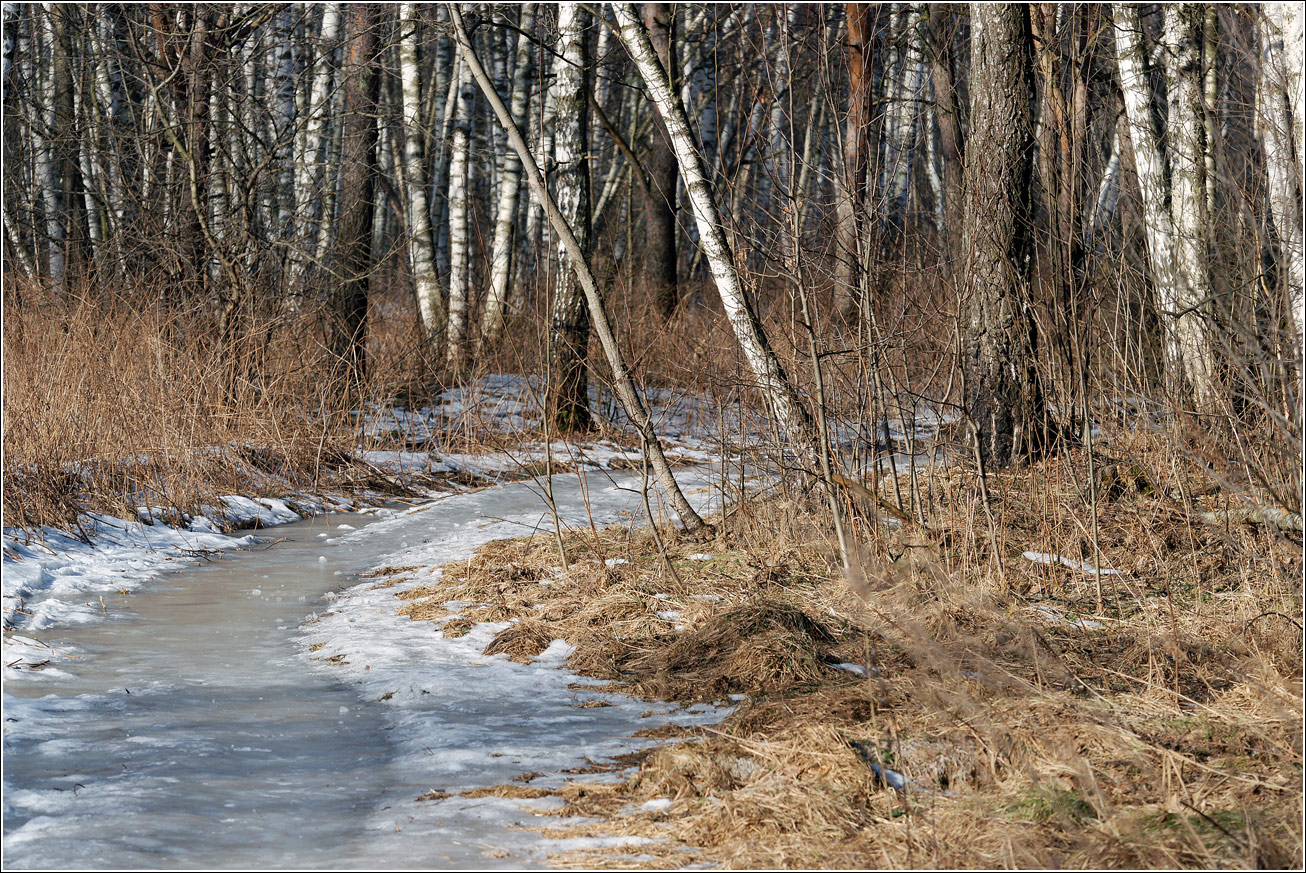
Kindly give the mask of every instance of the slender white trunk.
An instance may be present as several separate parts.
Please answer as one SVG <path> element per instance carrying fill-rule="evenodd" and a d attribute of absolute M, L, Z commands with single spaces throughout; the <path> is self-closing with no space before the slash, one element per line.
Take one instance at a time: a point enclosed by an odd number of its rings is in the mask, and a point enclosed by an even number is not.
<path fill-rule="evenodd" d="M 924 61 L 921 32 L 916 23 L 922 13 L 912 4 L 901 4 L 899 15 L 905 17 L 902 37 L 906 42 L 897 74 L 886 83 L 886 88 L 893 92 L 889 99 L 888 118 L 885 135 L 885 157 L 883 190 L 885 215 L 891 228 L 900 231 L 903 223 L 911 174 L 916 136 L 920 93 L 924 80 Z"/>
<path fill-rule="evenodd" d="M 1167 3 L 1164 15 L 1166 40 L 1170 49 L 1166 73 L 1169 104 L 1167 135 L 1171 176 L 1171 208 L 1176 238 L 1175 251 L 1178 307 L 1175 329 L 1189 384 L 1198 408 L 1209 408 L 1214 399 L 1214 378 L 1206 317 L 1211 310 L 1206 238 L 1206 159 L 1201 42 L 1204 21 L 1200 7 Z"/>
<path fill-rule="evenodd" d="M 558 239 L 559 270 L 556 277 L 550 328 L 550 347 L 553 364 L 550 375 L 551 414 L 562 433 L 588 430 L 591 420 L 588 407 L 587 350 L 590 334 L 590 322 L 579 274 L 588 262 L 591 246 L 591 217 L 586 86 L 588 14 L 576 3 L 562 3 L 558 13 L 558 49 L 560 57 L 551 97 L 557 120 L 553 150 L 557 167 L 555 186 L 557 205 L 563 220 L 572 231 L 580 249 L 580 258 L 571 252 L 566 242 Z"/>
<path fill-rule="evenodd" d="M 405 3 L 400 6 L 402 32 L 399 48 L 403 111 L 404 153 L 403 165 L 408 215 L 408 243 L 409 261 L 421 321 L 429 340 L 437 342 L 446 325 L 446 318 L 436 265 L 432 231 L 426 193 L 424 138 L 425 128 L 421 114 L 421 95 L 417 49 L 420 21 L 417 4 Z"/>
<path fill-rule="evenodd" d="M 341 10 L 338 1 L 325 4 L 312 73 L 312 84 L 304 121 L 299 153 L 296 160 L 294 221 L 295 227 L 289 259 L 290 273 L 288 288 L 292 294 L 300 293 L 315 239 L 321 203 L 322 185 L 321 181 L 323 133 L 326 126 L 334 68 L 333 55 L 340 32 Z"/>
<path fill-rule="evenodd" d="M 56 86 L 54 68 L 58 65 L 51 63 L 43 72 L 41 93 L 45 111 L 33 129 L 33 139 L 37 157 L 37 173 L 41 187 L 47 237 L 48 273 L 52 287 L 56 294 L 62 295 L 66 289 L 66 268 L 65 231 L 61 214 L 60 169 L 54 153 L 53 138 L 59 134 L 56 123 Z M 57 39 L 53 17 L 56 13 L 51 3 L 45 3 L 42 16 L 43 34 L 49 58 L 62 51 Z"/>
<path fill-rule="evenodd" d="M 470 209 L 469 174 L 469 157 L 472 111 L 476 87 L 465 57 L 459 81 L 459 97 L 455 113 L 451 145 L 448 196 L 449 210 L 449 285 L 447 362 L 457 372 L 466 364 L 467 326 L 470 286 L 470 263 L 469 214 Z"/>
<path fill-rule="evenodd" d="M 1192 332 L 1180 327 L 1181 315 L 1188 299 L 1177 265 L 1175 231 L 1167 173 L 1166 159 L 1152 109 L 1152 92 L 1148 72 L 1149 60 L 1138 6 L 1117 3 L 1114 7 L 1115 38 L 1123 99 L 1134 156 L 1144 214 L 1145 234 L 1156 306 L 1164 332 L 1164 354 L 1168 376 L 1174 380 L 1189 371 L 1184 340 L 1192 339 Z"/>
<path fill-rule="evenodd" d="M 514 151 L 506 148 L 500 181 L 491 262 L 492 271 L 481 326 L 481 343 L 483 348 L 491 348 L 498 342 L 504 328 L 509 278 L 512 274 L 512 261 L 522 163 Z M 531 42 L 519 35 L 517 39 L 510 103 L 512 122 L 519 126 L 523 125 L 530 93 Z M 529 3 L 522 7 L 519 28 L 523 33 L 530 33 L 534 22 L 535 4 Z"/>
<path fill-rule="evenodd" d="M 759 320 L 747 298 L 738 277 L 720 213 L 714 201 L 705 166 L 697 149 L 683 108 L 677 96 L 670 91 L 647 32 L 631 3 L 614 3 L 613 7 L 620 27 L 620 36 L 640 72 L 670 136 L 699 233 L 700 240 L 728 319 L 760 389 L 770 405 L 779 423 L 802 459 L 815 468 L 819 456 L 811 421 L 768 343 Z"/>
<path fill-rule="evenodd" d="M 1303 53 L 1302 10 L 1297 3 L 1267 3 L 1262 5 L 1261 28 L 1262 52 L 1258 121 L 1265 153 L 1269 188 L 1269 201 L 1277 232 L 1287 281 L 1288 301 L 1299 344 L 1306 338 L 1306 297 L 1303 293 L 1304 279 L 1303 273 L 1302 172 L 1301 158 L 1302 118 L 1306 108 L 1301 102 Z"/>
<path fill-rule="evenodd" d="M 295 82 L 297 70 L 297 43 L 294 37 L 295 7 L 303 4 L 292 4 L 283 8 L 277 16 L 275 58 L 275 74 L 276 95 L 273 119 L 275 134 L 276 171 L 274 195 L 276 223 L 273 239 L 286 239 L 293 233 L 294 187 L 294 155 L 293 151 L 295 115 Z"/>

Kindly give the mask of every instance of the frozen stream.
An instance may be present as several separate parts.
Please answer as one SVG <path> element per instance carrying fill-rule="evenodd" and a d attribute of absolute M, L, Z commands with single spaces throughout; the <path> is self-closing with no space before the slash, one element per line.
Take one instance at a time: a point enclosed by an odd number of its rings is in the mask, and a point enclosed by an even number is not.
<path fill-rule="evenodd" d="M 577 708 L 600 694 L 571 686 L 579 680 L 560 666 L 566 648 L 559 642 L 532 665 L 479 654 L 500 625 L 483 625 L 459 640 L 444 640 L 432 624 L 397 617 L 393 588 L 377 590 L 356 574 L 381 564 L 428 565 L 467 557 L 484 541 L 547 529 L 546 505 L 527 483 L 444 497 L 422 507 L 304 521 L 269 531 L 290 541 L 222 557 L 171 575 L 130 596 L 104 597 L 109 619 L 96 624 L 53 628 L 33 634 L 62 654 L 59 674 L 6 683 L 4 699 L 4 867 L 18 869 L 211 867 L 232 868 L 517 867 L 545 862 L 545 851 L 565 847 L 516 826 L 533 820 L 530 806 L 549 802 L 454 797 L 418 803 L 419 794 L 498 784 L 526 772 L 543 773 L 535 785 L 559 783 L 561 770 L 639 747 L 630 732 L 671 721 L 716 721 L 721 710 L 679 711 L 606 694 L 610 707 Z M 597 524 L 642 515 L 634 481 L 590 473 L 587 488 Z M 589 525 L 576 476 L 559 476 L 554 487 L 560 510 L 570 525 Z M 715 492 L 701 471 L 681 473 L 693 502 L 704 506 Z M 342 654 L 343 666 L 320 660 Z"/>

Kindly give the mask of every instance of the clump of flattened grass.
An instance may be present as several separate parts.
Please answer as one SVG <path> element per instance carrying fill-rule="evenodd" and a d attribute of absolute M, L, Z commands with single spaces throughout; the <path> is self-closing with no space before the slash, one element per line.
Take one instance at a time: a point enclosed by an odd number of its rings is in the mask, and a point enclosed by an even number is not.
<path fill-rule="evenodd" d="M 721 611 L 699 625 L 676 635 L 669 645 L 651 651 L 629 663 L 629 671 L 640 676 L 643 688 L 679 699 L 716 699 L 731 693 L 780 691 L 797 685 L 810 686 L 830 678 L 828 654 L 838 639 L 833 631 L 801 609 L 781 599 L 769 598 Z"/>
<path fill-rule="evenodd" d="M 543 652 L 558 636 L 549 623 L 527 618 L 516 622 L 498 633 L 493 640 L 482 652 L 486 655 L 504 654 L 511 660 L 521 663 L 530 663 L 533 658 Z"/>
<path fill-rule="evenodd" d="M 441 632 L 445 638 L 451 639 L 463 637 L 473 629 L 477 622 L 473 619 L 462 617 L 454 617 L 443 624 L 440 628 Z"/>

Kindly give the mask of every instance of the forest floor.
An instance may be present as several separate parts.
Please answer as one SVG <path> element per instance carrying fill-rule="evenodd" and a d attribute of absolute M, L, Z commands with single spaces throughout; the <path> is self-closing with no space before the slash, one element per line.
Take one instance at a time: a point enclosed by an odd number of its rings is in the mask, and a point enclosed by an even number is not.
<path fill-rule="evenodd" d="M 996 514 L 985 517 L 976 477 L 956 468 L 933 483 L 929 522 L 855 523 L 858 548 L 845 572 L 815 497 L 773 491 L 714 517 L 715 534 L 698 539 L 625 527 L 568 532 L 565 571 L 553 535 L 496 542 L 402 593 L 401 613 L 437 624 L 445 637 L 461 636 L 482 622 L 510 622 L 483 651 L 528 663 L 560 638 L 573 645 L 569 669 L 648 699 L 736 704 L 719 726 L 649 730 L 655 748 L 578 769 L 565 785 L 534 786 L 531 772 L 472 796 L 560 799 L 544 837 L 620 837 L 616 847 L 556 855 L 561 867 L 657 868 L 708 865 L 749 868 L 908 867 L 1300 867 L 1303 857 L 1301 538 L 1266 527 L 1217 528 L 1192 519 L 1164 491 L 1103 476 L 1093 547 L 1091 504 L 1073 473 L 1086 459 L 1071 452 L 1018 472 L 989 476 Z"/>

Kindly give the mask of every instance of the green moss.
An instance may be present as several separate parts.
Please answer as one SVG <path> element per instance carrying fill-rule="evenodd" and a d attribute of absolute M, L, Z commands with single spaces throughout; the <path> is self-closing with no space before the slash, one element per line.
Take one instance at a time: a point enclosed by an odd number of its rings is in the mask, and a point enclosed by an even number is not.
<path fill-rule="evenodd" d="M 1007 807 L 1007 812 L 1020 819 L 1038 822 L 1057 820 L 1066 821 L 1077 824 L 1097 818 L 1096 810 L 1092 806 L 1080 793 L 1074 790 L 1049 790 L 1035 787 L 1030 790 L 1024 798 Z"/>

